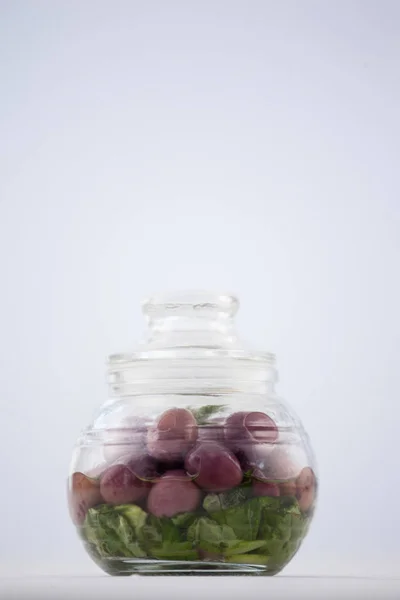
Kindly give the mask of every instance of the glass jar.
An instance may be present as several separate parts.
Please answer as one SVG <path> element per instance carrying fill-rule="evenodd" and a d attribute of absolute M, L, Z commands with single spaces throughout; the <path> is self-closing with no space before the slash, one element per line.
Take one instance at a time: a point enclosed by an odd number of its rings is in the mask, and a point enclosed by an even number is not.
<path fill-rule="evenodd" d="M 307 533 L 315 509 L 317 493 L 316 467 L 309 440 L 300 421 L 275 391 L 277 373 L 273 354 L 253 352 L 244 347 L 236 334 L 234 320 L 239 305 L 236 297 L 200 292 L 156 296 L 145 302 L 142 307 L 150 328 L 148 335 L 135 352 L 114 355 L 109 358 L 109 399 L 104 403 L 91 426 L 84 431 L 77 443 L 72 461 L 68 489 L 70 515 L 89 554 L 105 572 L 115 575 L 143 574 L 276 574 L 293 558 Z"/>

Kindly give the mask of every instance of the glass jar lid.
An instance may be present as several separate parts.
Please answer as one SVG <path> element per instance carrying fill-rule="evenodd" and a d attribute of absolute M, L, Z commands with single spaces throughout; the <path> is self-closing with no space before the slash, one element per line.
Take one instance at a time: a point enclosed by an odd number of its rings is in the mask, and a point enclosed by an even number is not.
<path fill-rule="evenodd" d="M 108 364 L 111 389 L 114 394 L 125 395 L 161 392 L 193 393 L 233 391 L 244 388 L 251 392 L 262 391 L 259 386 L 276 382 L 275 356 L 270 353 L 254 352 L 246 347 L 237 334 L 235 326 L 235 317 L 239 307 L 239 300 L 234 295 L 205 292 L 182 292 L 155 295 L 143 302 L 142 306 L 149 328 L 148 335 L 133 352 L 110 355 Z"/>

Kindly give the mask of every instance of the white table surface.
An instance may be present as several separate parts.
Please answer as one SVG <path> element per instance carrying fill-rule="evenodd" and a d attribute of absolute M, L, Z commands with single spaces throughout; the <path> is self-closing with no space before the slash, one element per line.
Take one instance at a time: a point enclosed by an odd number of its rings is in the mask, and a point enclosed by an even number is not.
<path fill-rule="evenodd" d="M 99 575 L 90 577 L 4 577 L 0 579 L 0 600 L 18 599 L 47 600 L 67 599 L 126 600 L 193 600 L 198 599 L 213 600 L 213 598 L 235 600 L 265 599 L 316 600 L 346 600 L 355 598 L 363 600 L 400 600 L 400 578 L 312 577 L 289 577 L 285 576 L 265 577 L 145 577 L 135 576 L 119 578 Z"/>

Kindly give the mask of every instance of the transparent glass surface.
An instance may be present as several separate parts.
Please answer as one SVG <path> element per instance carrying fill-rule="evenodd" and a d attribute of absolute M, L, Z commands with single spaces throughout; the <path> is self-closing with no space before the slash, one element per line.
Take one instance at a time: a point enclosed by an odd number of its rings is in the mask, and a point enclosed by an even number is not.
<path fill-rule="evenodd" d="M 83 431 L 75 447 L 68 483 L 68 499 L 71 518 L 88 553 L 103 570 L 111 575 L 198 574 L 243 574 L 274 575 L 283 569 L 298 551 L 311 523 L 316 504 L 318 483 L 315 461 L 308 437 L 299 419 L 275 391 L 277 376 L 274 356 L 269 353 L 254 352 L 243 345 L 237 335 L 234 322 L 239 302 L 232 296 L 198 292 L 156 296 L 142 304 L 148 324 L 148 335 L 135 351 L 111 356 L 109 360 L 109 397 L 90 426 Z"/>

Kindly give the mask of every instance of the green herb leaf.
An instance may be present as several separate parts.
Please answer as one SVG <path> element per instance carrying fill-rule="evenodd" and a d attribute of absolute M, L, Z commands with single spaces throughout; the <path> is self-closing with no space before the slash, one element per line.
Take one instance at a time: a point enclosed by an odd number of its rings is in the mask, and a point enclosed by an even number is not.
<path fill-rule="evenodd" d="M 171 518 L 172 523 L 179 529 L 182 535 L 185 535 L 188 527 L 198 518 L 198 514 L 190 512 L 188 513 L 181 513 Z"/>
<path fill-rule="evenodd" d="M 228 491 L 218 494 L 213 493 L 208 495 L 204 498 L 203 505 L 204 509 L 209 513 L 217 512 L 223 510 L 237 506 L 248 500 L 251 492 L 250 488 L 246 487 L 238 487 Z"/>
<path fill-rule="evenodd" d="M 282 499 L 278 497 L 271 497 L 266 496 L 262 497 L 258 497 L 251 500 L 254 502 L 258 501 L 259 505 L 263 512 L 271 514 L 279 514 L 281 511 L 286 512 L 282 507 Z"/>
<path fill-rule="evenodd" d="M 198 516 L 193 513 L 183 513 L 172 518 L 158 518 L 152 515 L 148 515 L 146 522 L 141 531 L 141 536 L 142 542 L 149 555 L 155 558 L 169 560 L 195 560 L 198 558 L 197 553 L 193 548 L 193 543 L 185 540 L 188 528 Z"/>
<path fill-rule="evenodd" d="M 159 548 L 166 544 L 176 543 L 181 541 L 182 535 L 178 527 L 170 519 L 163 517 L 158 518 L 152 515 L 147 515 L 147 519 L 145 524 L 140 531 L 140 540 L 143 546 L 151 552 L 157 547 Z"/>
<path fill-rule="evenodd" d="M 275 550 L 270 556 L 269 565 L 272 568 L 278 568 L 280 569 L 288 563 L 297 551 L 298 547 L 298 544 L 291 542 L 286 542 L 279 551 Z"/>
<path fill-rule="evenodd" d="M 130 552 L 124 543 L 119 537 L 112 525 L 110 527 L 110 515 L 106 516 L 102 515 L 100 511 L 93 508 L 87 512 L 84 527 L 86 538 L 89 543 L 95 546 L 97 553 L 102 557 L 110 557 L 131 556 Z"/>
<path fill-rule="evenodd" d="M 232 528 L 226 525 L 219 525 L 214 521 L 207 517 L 200 517 L 189 527 L 187 535 L 188 540 L 193 542 L 195 546 L 205 551 L 220 554 L 224 553 L 229 547 L 237 543 L 237 538 Z"/>
<path fill-rule="evenodd" d="M 137 557 L 145 557 L 146 554 L 140 545 L 136 538 L 135 530 L 129 525 L 128 521 L 121 516 L 118 516 L 114 523 L 115 527 L 115 532 L 126 546 L 132 556 Z"/>
<path fill-rule="evenodd" d="M 279 555 L 283 548 L 285 543 L 284 541 L 273 537 L 272 537 L 265 542 L 265 548 L 264 553 L 269 556 L 273 557 Z"/>
<path fill-rule="evenodd" d="M 297 541 L 303 539 L 306 535 L 308 531 L 309 525 L 309 519 L 308 519 L 302 515 L 299 516 L 295 515 L 291 515 L 291 541 Z"/>
<path fill-rule="evenodd" d="M 124 517 L 135 532 L 137 536 L 145 523 L 147 518 L 147 513 L 138 506 L 131 504 L 127 504 L 125 505 L 120 505 L 115 507 L 115 510 L 119 513 Z"/>
<path fill-rule="evenodd" d="M 258 538 L 266 540 L 269 544 L 269 541 L 279 541 L 281 545 L 291 539 L 293 519 L 298 519 L 302 516 L 297 507 L 293 502 L 289 504 L 281 499 L 274 498 L 262 506 L 262 514 Z"/>
<path fill-rule="evenodd" d="M 90 554 L 98 563 L 107 558 L 139 558 L 148 556 L 161 560 L 199 560 L 198 552 L 217 560 L 247 564 L 262 564 L 279 571 L 294 555 L 308 530 L 310 519 L 302 514 L 296 498 L 257 497 L 248 499 L 249 490 L 246 486 L 218 494 L 208 494 L 202 503 L 209 516 L 196 513 L 182 513 L 170 518 L 158 518 L 148 514 L 136 505 L 123 505 L 117 506 L 101 505 L 89 510 L 82 528 L 79 532 Z"/>
<path fill-rule="evenodd" d="M 268 514 L 266 510 L 263 514 L 264 518 L 263 522 L 269 525 L 272 529 L 272 538 L 281 540 L 285 542 L 289 540 L 291 535 L 291 529 L 292 519 L 290 514 L 277 514 L 279 515 Z M 262 533 L 262 528 L 260 528 L 260 533 Z"/>
<path fill-rule="evenodd" d="M 259 529 L 260 525 L 263 506 L 270 499 L 266 497 L 258 497 L 249 500 L 238 506 L 217 512 L 212 512 L 212 518 L 221 525 L 225 524 L 232 528 L 237 538 L 241 540 L 253 541 L 257 539 Z"/>
<path fill-rule="evenodd" d="M 252 481 L 252 479 L 253 469 L 250 469 L 243 473 L 242 485 L 251 485 Z"/>
<path fill-rule="evenodd" d="M 196 420 L 198 425 L 205 425 L 208 421 L 210 417 L 218 413 L 224 409 L 227 405 L 207 405 L 197 408 L 193 408 L 189 407 L 189 411 L 190 410 L 194 416 Z"/>
<path fill-rule="evenodd" d="M 151 549 L 151 554 L 154 558 L 168 560 L 194 560 L 198 559 L 198 555 L 196 551 L 193 547 L 192 543 L 188 542 L 177 542 L 171 543 L 165 542 L 161 547 L 155 547 Z"/>
<path fill-rule="evenodd" d="M 217 512 L 222 510 L 221 500 L 219 494 L 213 493 L 211 493 L 206 495 L 203 501 L 203 508 L 209 513 Z"/>
<path fill-rule="evenodd" d="M 266 542 L 262 541 L 239 541 L 234 544 L 230 545 L 228 551 L 230 555 L 242 554 L 249 553 L 262 548 L 266 547 Z"/>
<path fill-rule="evenodd" d="M 128 520 L 117 510 L 121 507 L 112 507 L 103 505 L 99 507 L 90 509 L 87 513 L 84 525 L 84 530 L 86 539 L 90 544 L 94 546 L 98 554 L 102 557 L 144 557 L 145 553 L 138 541 L 137 537 L 137 533 Z M 138 528 L 138 522 L 136 518 L 136 523 Z"/>

